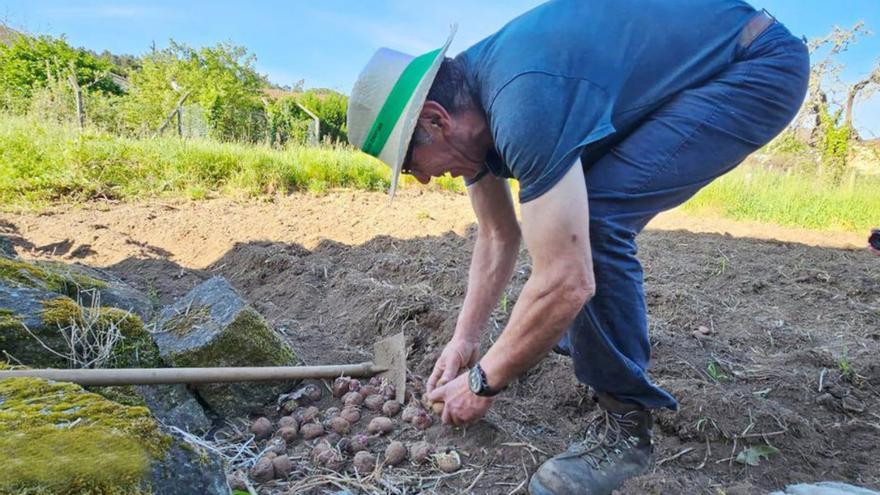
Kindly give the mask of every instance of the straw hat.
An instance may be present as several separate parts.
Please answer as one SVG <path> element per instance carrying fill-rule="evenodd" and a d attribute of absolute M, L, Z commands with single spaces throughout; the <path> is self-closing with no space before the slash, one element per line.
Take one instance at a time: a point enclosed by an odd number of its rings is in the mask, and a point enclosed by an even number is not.
<path fill-rule="evenodd" d="M 416 57 L 386 48 L 381 48 L 376 52 L 358 77 L 349 100 L 347 115 L 348 141 L 363 151 L 378 158 L 391 168 L 391 187 L 389 193 L 392 199 L 395 193 L 404 159 L 421 110 L 428 93 L 455 33 L 455 26 L 443 47 Z"/>

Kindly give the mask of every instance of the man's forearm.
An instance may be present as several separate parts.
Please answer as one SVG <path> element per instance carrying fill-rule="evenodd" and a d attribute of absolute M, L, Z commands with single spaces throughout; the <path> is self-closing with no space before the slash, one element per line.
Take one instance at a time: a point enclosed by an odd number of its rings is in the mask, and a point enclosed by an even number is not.
<path fill-rule="evenodd" d="M 499 298 L 502 291 L 510 280 L 519 250 L 519 236 L 504 237 L 486 232 L 479 232 L 475 244 L 469 273 L 467 290 L 457 324 L 455 337 L 473 341 L 477 340 Z"/>
<path fill-rule="evenodd" d="M 524 287 L 507 326 L 499 338 L 486 354 L 480 362 L 489 379 L 489 385 L 495 388 L 503 387 L 536 364 L 559 340 L 577 313 L 592 295 L 591 284 L 575 277 L 537 277 L 533 276 Z"/>

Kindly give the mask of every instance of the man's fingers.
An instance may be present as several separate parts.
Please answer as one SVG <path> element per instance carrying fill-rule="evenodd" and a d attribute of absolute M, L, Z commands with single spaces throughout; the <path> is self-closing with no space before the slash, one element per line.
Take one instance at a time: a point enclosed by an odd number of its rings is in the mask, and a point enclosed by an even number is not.
<path fill-rule="evenodd" d="M 453 418 L 449 407 L 444 407 L 444 408 L 441 419 L 444 424 L 454 424 Z"/>
<path fill-rule="evenodd" d="M 451 381 L 457 377 L 458 366 L 447 366 L 443 372 L 441 377 L 438 383 L 442 385 Z"/>
<path fill-rule="evenodd" d="M 445 402 L 445 386 L 439 386 L 438 388 L 431 390 L 427 392 L 427 399 L 432 402 Z"/>
<path fill-rule="evenodd" d="M 439 361 L 438 361 L 433 370 L 430 376 L 426 385 L 426 391 L 431 392 L 437 384 L 438 380 L 442 374 L 443 368 Z"/>

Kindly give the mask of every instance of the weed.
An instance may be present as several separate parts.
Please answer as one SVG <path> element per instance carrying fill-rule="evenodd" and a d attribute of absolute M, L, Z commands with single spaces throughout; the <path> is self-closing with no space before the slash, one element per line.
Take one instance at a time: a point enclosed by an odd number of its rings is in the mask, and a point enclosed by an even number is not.
<path fill-rule="evenodd" d="M 149 300 L 151 304 L 154 308 L 160 306 L 160 299 L 156 288 L 152 280 L 147 280 L 147 295 Z"/>
<path fill-rule="evenodd" d="M 845 350 L 844 352 L 838 360 L 838 366 L 841 373 L 845 378 L 851 378 L 853 374 L 853 371 L 850 364 L 848 360 L 848 354 Z"/>
<path fill-rule="evenodd" d="M 114 351 L 125 339 L 122 328 L 130 314 L 121 311 L 117 318 L 107 315 L 100 306 L 100 292 L 93 289 L 80 291 L 91 298 L 91 306 L 82 307 L 82 300 L 76 303 L 69 299 L 63 298 L 47 302 L 43 319 L 55 319 L 59 327 L 59 331 L 66 348 L 62 349 L 53 348 L 22 324 L 23 329 L 48 352 L 64 360 L 73 368 L 105 368 L 114 358 Z M 138 349 L 134 349 L 136 355 Z"/>
<path fill-rule="evenodd" d="M 707 373 L 711 378 L 717 382 L 725 381 L 729 379 L 728 375 L 723 372 L 721 367 L 715 360 L 710 361 L 707 367 Z"/>

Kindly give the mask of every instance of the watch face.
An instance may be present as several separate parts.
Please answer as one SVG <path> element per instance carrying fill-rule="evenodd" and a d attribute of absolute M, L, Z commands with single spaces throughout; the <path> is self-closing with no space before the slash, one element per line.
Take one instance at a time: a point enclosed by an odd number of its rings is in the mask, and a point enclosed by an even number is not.
<path fill-rule="evenodd" d="M 469 369 L 469 387 L 472 392 L 477 393 L 481 391 L 482 387 L 482 382 L 479 370 L 476 366 Z"/>

